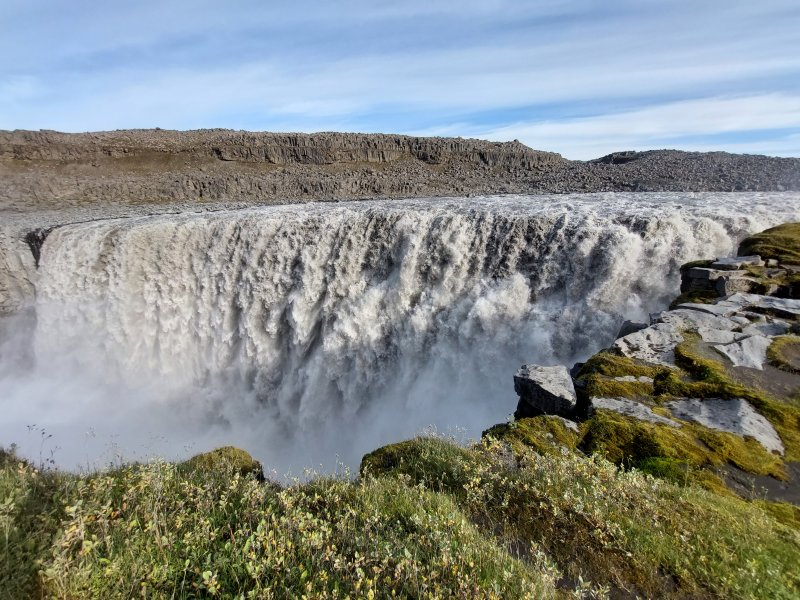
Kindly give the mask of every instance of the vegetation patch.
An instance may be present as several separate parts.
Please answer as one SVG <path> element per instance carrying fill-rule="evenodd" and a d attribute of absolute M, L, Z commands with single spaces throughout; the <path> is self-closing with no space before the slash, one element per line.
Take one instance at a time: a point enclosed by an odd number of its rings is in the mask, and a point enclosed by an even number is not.
<path fill-rule="evenodd" d="M 38 487 L 42 474 L 23 462 L 12 461 L 0 470 L 3 499 L 3 569 L 0 573 L 2 596 L 10 598 L 187 598 L 210 597 L 233 598 L 386 598 L 395 597 L 524 598 L 553 597 L 556 572 L 546 560 L 522 562 L 479 530 L 451 497 L 395 478 L 365 478 L 360 481 L 324 478 L 280 490 L 249 475 L 218 476 L 214 471 L 201 478 L 173 464 L 158 462 L 87 476 L 70 476 L 51 487 Z M 32 501 L 48 512 L 46 524 L 28 506 Z M 36 535 L 36 544 L 24 541 L 22 532 Z"/>
<path fill-rule="evenodd" d="M 517 454 L 521 453 L 526 449 L 531 449 L 537 453 L 544 454 L 556 452 L 560 453 L 563 448 L 574 450 L 579 440 L 579 433 L 568 428 L 561 418 L 550 416 L 539 416 L 517 420 L 513 422 L 496 425 L 484 432 L 482 437 L 495 439 L 509 444 Z"/>
<path fill-rule="evenodd" d="M 243 476 L 252 475 L 259 479 L 264 479 L 262 465 L 247 452 L 241 449 L 231 446 L 226 446 L 204 453 L 199 454 L 180 464 L 179 468 L 188 473 L 201 473 L 212 472 L 222 474 L 238 474 Z"/>
<path fill-rule="evenodd" d="M 800 264 L 800 223 L 787 223 L 766 230 L 748 237 L 740 243 L 738 250 L 738 256 L 760 255 L 763 259 L 774 259 L 787 264 Z"/>
<path fill-rule="evenodd" d="M 676 308 L 681 304 L 690 303 L 711 304 L 720 297 L 716 292 L 705 290 L 693 290 L 681 294 L 672 301 L 669 306 L 670 311 Z"/>
<path fill-rule="evenodd" d="M 503 444 L 487 438 L 481 446 L 465 451 L 474 458 L 463 462 L 459 478 L 436 479 L 442 470 L 438 455 L 453 455 L 446 441 L 420 439 L 392 449 L 402 454 L 384 474 L 451 494 L 476 523 L 524 560 L 541 552 L 554 561 L 564 581 L 583 581 L 592 589 L 645 597 L 791 597 L 799 592 L 800 578 L 793 567 L 800 557 L 799 534 L 758 507 L 738 499 L 713 494 L 691 485 L 679 487 L 635 471 L 619 469 L 601 457 L 587 458 L 575 453 L 541 455 L 529 450 L 512 466 L 503 458 Z"/>
<path fill-rule="evenodd" d="M 775 338 L 767 351 L 767 357 L 771 365 L 790 373 L 800 374 L 800 337 L 793 335 L 787 335 Z"/>
<path fill-rule="evenodd" d="M 659 374 L 669 370 L 664 367 L 660 367 L 613 353 L 609 351 L 601 351 L 590 358 L 581 368 L 577 375 L 577 379 L 596 373 L 607 377 L 630 376 L 638 377 L 642 376 L 654 378 Z"/>

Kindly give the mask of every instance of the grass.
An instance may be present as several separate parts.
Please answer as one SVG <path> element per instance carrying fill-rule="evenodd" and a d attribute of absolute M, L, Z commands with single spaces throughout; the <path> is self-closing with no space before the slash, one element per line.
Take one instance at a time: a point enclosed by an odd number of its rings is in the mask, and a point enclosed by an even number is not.
<path fill-rule="evenodd" d="M 587 458 L 570 452 L 543 455 L 529 450 L 508 462 L 502 443 L 490 439 L 475 449 L 455 449 L 444 440 L 418 439 L 384 448 L 364 458 L 361 471 L 370 476 L 384 474 L 454 497 L 467 513 L 501 544 L 523 558 L 532 552 L 542 552 L 554 562 L 564 581 L 590 581 L 593 588 L 646 597 L 791 598 L 800 592 L 800 581 L 794 567 L 800 557 L 799 532 L 771 516 L 768 511 L 737 498 L 721 496 L 693 486 L 677 486 L 634 471 L 621 470 L 600 457 Z M 459 468 L 453 469 L 449 458 L 455 458 Z"/>
<path fill-rule="evenodd" d="M 484 432 L 482 437 L 490 437 L 502 440 L 510 445 L 518 453 L 524 448 L 529 448 L 541 454 L 560 453 L 562 448 L 575 449 L 580 438 L 580 434 L 568 428 L 563 421 L 557 417 L 549 416 L 537 416 L 497 425 Z"/>
<path fill-rule="evenodd" d="M 800 337 L 792 335 L 778 336 L 768 348 L 767 353 L 768 360 L 773 366 L 790 373 L 800 374 L 800 368 L 798 368 L 798 357 L 800 357 Z"/>
<path fill-rule="evenodd" d="M 738 256 L 758 255 L 765 259 L 774 259 L 787 264 L 800 264 L 800 223 L 786 223 L 751 236 L 742 241 L 738 249 Z"/>
<path fill-rule="evenodd" d="M 281 488 L 224 461 L 201 472 L 165 462 L 126 466 L 104 473 L 74 475 L 39 469 L 5 451 L 0 472 L 2 568 L 0 572 L 0 597 L 17 598 L 394 598 L 568 598 L 632 595 L 677 598 L 793 598 L 800 592 L 800 532 L 796 507 L 777 503 L 749 502 L 708 492 L 686 481 L 678 485 L 575 451 L 580 436 L 552 417 L 539 417 L 491 429 L 481 443 L 466 448 L 441 438 L 420 438 L 378 449 L 363 458 L 359 479 L 323 477 Z M 548 439 L 540 454 L 525 442 Z M 662 470 L 675 467 L 662 461 Z"/>
<path fill-rule="evenodd" d="M 544 557 L 523 562 L 478 529 L 451 497 L 395 478 L 319 479 L 281 489 L 228 466 L 205 472 L 201 479 L 177 465 L 161 462 L 125 467 L 106 473 L 83 476 L 59 474 L 58 485 L 45 489 L 38 486 L 43 474 L 28 464 L 9 456 L 2 470 L 4 545 L 4 568 L 0 576 L 0 595 L 9 598 L 199 598 L 387 598 L 391 597 L 530 598 L 553 597 L 556 573 Z M 25 538 L 34 531 L 36 543 L 26 543 Z"/>

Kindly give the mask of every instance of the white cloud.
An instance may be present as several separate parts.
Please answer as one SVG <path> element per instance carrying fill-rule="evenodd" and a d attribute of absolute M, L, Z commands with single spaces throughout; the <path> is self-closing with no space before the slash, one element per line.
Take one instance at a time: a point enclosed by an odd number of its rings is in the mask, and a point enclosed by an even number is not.
<path fill-rule="evenodd" d="M 535 122 L 521 122 L 490 130 L 472 130 L 475 135 L 495 140 L 518 139 L 533 147 L 555 151 L 573 159 L 595 158 L 613 151 L 628 149 L 638 150 L 671 147 L 681 138 L 711 136 L 732 133 L 800 128 L 800 95 L 769 94 L 755 96 L 732 98 L 709 98 L 658 105 L 632 111 L 575 119 Z M 789 135 L 769 143 L 748 144 L 744 143 L 702 143 L 692 148 L 757 152 L 756 145 L 764 152 L 775 154 L 800 155 L 798 136 Z"/>

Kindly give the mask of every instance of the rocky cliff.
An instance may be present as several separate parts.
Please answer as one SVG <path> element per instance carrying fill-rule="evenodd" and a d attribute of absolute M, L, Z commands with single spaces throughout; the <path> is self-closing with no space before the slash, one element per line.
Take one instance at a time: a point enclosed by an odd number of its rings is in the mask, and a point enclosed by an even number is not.
<path fill-rule="evenodd" d="M 519 399 L 516 415 L 528 428 L 541 426 L 542 415 L 555 415 L 577 432 L 573 445 L 588 454 L 599 453 L 620 464 L 675 481 L 693 481 L 712 491 L 800 505 L 800 448 L 798 435 L 800 414 L 795 400 L 800 387 L 800 268 L 793 262 L 800 248 L 800 222 L 778 226 L 744 240 L 739 253 L 758 247 L 764 254 L 692 262 L 682 268 L 682 295 L 674 301 L 670 310 L 651 314 L 649 323 L 628 323 L 610 348 L 573 367 L 573 380 L 565 367 L 523 366 L 513 379 Z M 510 428 L 502 426 L 494 432 L 508 436 Z"/>
<path fill-rule="evenodd" d="M 294 201 L 512 193 L 558 193 L 592 191 L 771 191 L 800 190 L 800 160 L 719 153 L 691 153 L 674 151 L 620 152 L 589 162 L 569 161 L 557 154 L 533 150 L 518 142 L 500 143 L 458 138 L 428 138 L 393 135 L 333 133 L 303 134 L 257 133 L 216 129 L 180 132 L 155 129 L 73 134 L 45 131 L 0 131 L 0 209 L 22 210 L 98 204 L 152 204 L 178 202 L 229 201 L 263 203 Z"/>

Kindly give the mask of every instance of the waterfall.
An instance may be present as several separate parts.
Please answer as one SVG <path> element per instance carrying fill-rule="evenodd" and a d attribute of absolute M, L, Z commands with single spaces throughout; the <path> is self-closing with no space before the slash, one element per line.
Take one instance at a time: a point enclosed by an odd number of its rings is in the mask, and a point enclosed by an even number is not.
<path fill-rule="evenodd" d="M 123 441 L 147 431 L 179 455 L 181 446 L 202 447 L 205 439 L 245 446 L 267 463 L 283 468 L 331 463 L 337 456 L 350 465 L 371 448 L 411 435 L 428 424 L 466 428 L 471 435 L 511 414 L 516 406 L 510 377 L 522 362 L 571 364 L 610 344 L 623 318 L 644 318 L 677 294 L 680 265 L 688 260 L 730 254 L 744 235 L 800 216 L 800 196 L 793 194 L 601 194 L 560 196 L 526 196 L 299 205 L 96 221 L 56 227 L 42 244 L 36 288 L 35 364 L 21 395 L 19 377 L 0 376 L 0 394 L 16 399 L 18 413 L 31 403 L 57 417 L 50 428 L 69 423 L 117 433 Z"/>

